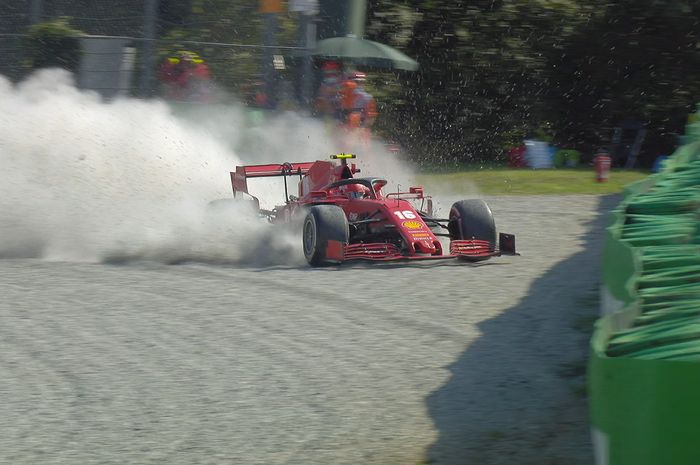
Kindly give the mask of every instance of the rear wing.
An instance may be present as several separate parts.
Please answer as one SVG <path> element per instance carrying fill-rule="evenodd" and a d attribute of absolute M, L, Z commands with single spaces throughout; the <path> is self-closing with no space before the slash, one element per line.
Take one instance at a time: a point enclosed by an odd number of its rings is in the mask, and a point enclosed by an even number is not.
<path fill-rule="evenodd" d="M 237 192 L 241 192 L 248 193 L 247 178 L 299 175 L 300 177 L 306 174 L 315 162 L 303 162 L 301 163 L 292 163 L 252 165 L 237 166 L 234 172 L 230 172 L 231 179 L 234 197 L 235 197 Z"/>

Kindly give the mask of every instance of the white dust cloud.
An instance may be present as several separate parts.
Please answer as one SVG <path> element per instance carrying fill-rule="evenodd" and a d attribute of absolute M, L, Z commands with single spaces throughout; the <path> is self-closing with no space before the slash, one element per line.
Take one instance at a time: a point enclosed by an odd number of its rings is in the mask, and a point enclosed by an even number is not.
<path fill-rule="evenodd" d="M 262 240 L 260 230 L 267 227 L 252 214 L 243 213 L 215 219 L 206 208 L 208 201 L 231 195 L 228 172 L 240 161 L 228 147 L 198 128 L 191 127 L 174 117 L 164 103 L 126 99 L 104 104 L 96 94 L 76 90 L 69 74 L 58 70 L 45 70 L 15 86 L 0 78 L 0 256 L 90 261 L 146 259 L 169 262 L 187 260 L 241 261 L 255 259 L 248 256 L 249 240 Z M 280 244 L 271 244 L 273 250 Z"/>
<path fill-rule="evenodd" d="M 289 111 L 276 114 L 262 114 L 254 111 L 245 113 L 237 105 L 224 108 L 218 108 L 213 112 L 205 107 L 195 107 L 183 111 L 178 115 L 193 124 L 206 129 L 208 133 L 232 146 L 244 164 L 303 162 L 328 159 L 334 153 L 355 153 L 358 159 L 352 160 L 361 170 L 357 176 L 374 176 L 388 179 L 386 192 L 395 191 L 399 185 L 404 190 L 416 183 L 413 166 L 390 152 L 382 141 L 375 139 L 362 143 L 351 137 L 344 137 L 344 132 L 332 128 L 333 124 Z M 252 193 L 276 191 L 274 195 L 260 201 L 262 205 L 266 201 L 279 203 L 283 198 L 283 189 L 278 181 L 252 179 L 248 183 Z M 296 193 L 297 185 L 290 180 L 290 193 Z"/>
<path fill-rule="evenodd" d="M 237 105 L 171 108 L 163 102 L 126 99 L 104 102 L 97 94 L 76 89 L 70 74 L 59 70 L 43 70 L 15 86 L 0 75 L 0 258 L 24 257 L 76 261 L 111 261 L 154 260 L 167 263 L 194 261 L 263 265 L 304 263 L 298 236 L 268 225 L 246 206 L 206 207 L 211 200 L 231 197 L 229 171 L 239 164 L 309 161 L 328 158 L 333 153 L 355 151 L 332 136 L 322 122 L 288 112 L 263 119 Z M 399 183 L 403 189 L 414 183 L 410 168 L 387 152 L 380 142 L 363 147 L 357 162 L 364 176 L 386 177 L 393 189 Z M 260 184 L 251 180 L 251 193 L 259 197 L 264 208 L 283 203 L 281 179 Z M 296 181 L 290 180 L 290 193 L 297 191 Z"/>

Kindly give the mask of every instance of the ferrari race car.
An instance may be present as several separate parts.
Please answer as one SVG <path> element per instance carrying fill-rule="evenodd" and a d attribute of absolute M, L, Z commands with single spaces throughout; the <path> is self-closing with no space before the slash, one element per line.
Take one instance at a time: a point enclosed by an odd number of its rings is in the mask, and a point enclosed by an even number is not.
<path fill-rule="evenodd" d="M 260 214 L 266 216 L 270 223 L 281 223 L 301 227 L 303 251 L 306 259 L 311 266 L 320 266 L 358 259 L 382 261 L 405 259 L 436 259 L 459 258 L 471 261 L 478 261 L 505 254 L 516 255 L 514 235 L 501 233 L 497 236 L 492 212 L 483 200 L 464 200 L 453 203 L 447 219 L 434 218 L 432 199 L 425 195 L 422 187 L 410 187 L 408 192 L 383 193 L 387 180 L 374 177 L 355 177 L 360 171 L 354 163 L 348 164 L 348 160 L 356 157 L 352 154 L 337 154 L 330 157 L 332 161 L 237 166 L 231 175 L 234 198 L 251 200 Z M 284 204 L 269 210 L 260 209 L 258 199 L 248 192 L 248 178 L 279 176 L 284 178 Z M 298 195 L 290 194 L 288 184 L 289 178 L 298 179 Z M 449 238 L 449 252 L 444 252 L 439 236 Z"/>

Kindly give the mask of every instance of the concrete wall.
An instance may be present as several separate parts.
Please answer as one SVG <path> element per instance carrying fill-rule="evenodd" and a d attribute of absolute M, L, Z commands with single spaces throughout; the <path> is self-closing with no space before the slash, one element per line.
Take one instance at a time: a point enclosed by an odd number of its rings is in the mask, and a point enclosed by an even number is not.
<path fill-rule="evenodd" d="M 132 47 L 129 39 L 93 36 L 81 39 L 83 53 L 77 78 L 78 86 L 82 89 L 98 91 L 106 100 L 127 95 L 131 92 L 136 54 L 136 49 Z"/>

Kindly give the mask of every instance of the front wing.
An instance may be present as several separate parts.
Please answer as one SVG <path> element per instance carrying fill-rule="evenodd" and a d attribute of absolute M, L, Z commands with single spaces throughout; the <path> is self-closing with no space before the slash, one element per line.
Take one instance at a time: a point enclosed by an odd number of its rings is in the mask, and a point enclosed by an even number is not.
<path fill-rule="evenodd" d="M 508 255 L 519 255 L 515 249 L 515 236 L 511 234 L 499 233 L 499 242 L 498 247 L 494 247 L 489 241 L 479 240 L 452 240 L 450 244 L 450 253 L 438 255 L 403 255 L 397 246 L 390 243 L 362 243 L 345 245 L 337 241 L 329 241 L 327 247 L 327 257 L 333 260 L 341 261 L 360 260 L 383 261 L 408 260 L 430 260 L 460 258 L 475 261 L 497 256 Z"/>

